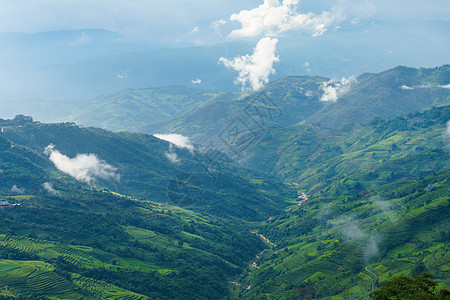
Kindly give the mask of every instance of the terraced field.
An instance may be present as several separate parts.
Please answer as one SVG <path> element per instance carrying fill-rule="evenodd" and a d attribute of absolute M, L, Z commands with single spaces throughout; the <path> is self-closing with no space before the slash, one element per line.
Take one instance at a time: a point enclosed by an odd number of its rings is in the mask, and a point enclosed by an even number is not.
<path fill-rule="evenodd" d="M 2 292 L 9 297 L 16 292 L 29 292 L 39 295 L 46 295 L 51 298 L 58 299 L 79 299 L 83 297 L 103 299 L 127 299 L 131 300 L 148 299 L 148 297 L 129 291 L 96 279 L 81 276 L 77 274 L 70 274 L 70 281 L 54 271 L 55 267 L 51 264 L 38 261 L 0 260 L 0 282 L 2 286 L 6 285 L 9 292 Z M 168 269 L 161 269 L 149 263 L 134 259 L 116 257 L 117 263 L 106 263 L 98 258 L 99 254 L 95 255 L 96 250 L 90 247 L 71 245 L 65 245 L 42 241 L 27 237 L 7 235 L 0 235 L 0 249 L 13 249 L 22 253 L 32 254 L 45 259 L 59 259 L 71 264 L 86 268 L 123 268 L 127 270 L 132 269 L 143 271 L 157 271 L 163 274 L 170 274 L 173 270 Z"/>

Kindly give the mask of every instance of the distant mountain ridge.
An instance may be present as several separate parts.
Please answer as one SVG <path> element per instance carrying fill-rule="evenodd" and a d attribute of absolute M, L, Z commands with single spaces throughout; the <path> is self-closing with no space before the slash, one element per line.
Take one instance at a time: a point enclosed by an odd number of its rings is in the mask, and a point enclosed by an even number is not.
<path fill-rule="evenodd" d="M 145 123 L 155 123 L 175 117 L 211 102 L 224 100 L 231 101 L 238 97 L 238 93 L 222 91 L 213 91 L 187 87 L 183 86 L 166 87 L 143 89 L 131 89 L 115 94 L 101 96 L 85 103 L 86 109 L 76 110 L 72 115 L 64 117 L 64 120 L 71 121 L 88 126 L 94 126 L 116 131 L 127 131 L 136 132 Z"/>
<path fill-rule="evenodd" d="M 116 131 L 132 131 L 152 134 L 157 133 L 176 133 L 188 136 L 195 142 L 203 144 L 219 140 L 219 135 L 238 117 L 244 117 L 249 106 L 260 105 L 268 105 L 277 112 L 263 123 L 265 127 L 289 126 L 303 122 L 331 127 L 354 123 L 366 123 L 375 118 L 390 119 L 416 111 L 421 111 L 436 106 L 448 105 L 450 101 L 450 64 L 439 67 L 430 69 L 424 68 L 419 69 L 400 66 L 380 73 L 364 73 L 352 81 L 347 92 L 339 96 L 336 102 L 328 101 L 321 101 L 324 94 L 324 85 L 339 83 L 328 78 L 317 76 L 289 76 L 270 83 L 262 90 L 258 92 L 246 91 L 240 92 L 220 91 L 181 86 L 173 86 L 143 89 L 130 89 L 120 92 L 74 102 L 36 102 L 29 105 L 31 109 L 44 111 L 54 121 L 69 121 L 88 126 L 94 126 Z"/>
<path fill-rule="evenodd" d="M 153 132 L 176 133 L 187 135 L 197 142 L 204 143 L 212 139 L 217 140 L 221 132 L 250 105 L 258 101 L 258 97 L 267 97 L 272 106 L 281 111 L 279 116 L 265 120 L 264 127 L 288 126 L 303 122 L 330 127 L 347 124 L 367 123 L 376 118 L 389 119 L 417 111 L 422 111 L 431 107 L 450 104 L 450 65 L 445 65 L 434 69 L 398 67 L 381 73 L 372 74 L 368 73 L 359 76 L 351 85 L 348 92 L 338 98 L 336 102 L 320 100 L 324 93 L 323 85 L 328 83 L 329 79 L 323 77 L 303 76 L 293 76 L 284 78 L 271 83 L 262 90 L 233 101 L 223 102 L 214 102 L 175 118 L 156 124 L 150 124 L 142 127 L 140 131 L 149 133 Z"/>
<path fill-rule="evenodd" d="M 308 118 L 309 122 L 322 124 L 330 126 L 334 126 L 352 123 L 366 123 L 377 117 L 387 119 L 406 114 L 427 109 L 433 106 L 450 105 L 450 65 L 445 65 L 441 67 L 429 69 L 424 68 L 418 69 L 399 66 L 399 67 L 376 74 L 363 74 L 357 78 L 358 83 L 353 86 L 349 92 L 341 97 L 337 102 L 323 108 L 317 113 Z"/>

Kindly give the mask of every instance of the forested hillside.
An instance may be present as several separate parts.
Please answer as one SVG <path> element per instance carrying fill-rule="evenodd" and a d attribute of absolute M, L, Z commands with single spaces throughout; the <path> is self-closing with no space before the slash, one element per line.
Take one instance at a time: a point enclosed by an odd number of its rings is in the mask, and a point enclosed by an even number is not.
<path fill-rule="evenodd" d="M 446 106 L 388 121 L 375 120 L 369 125 L 329 129 L 304 125 L 292 127 L 283 131 L 276 129 L 269 131 L 261 141 L 260 146 L 248 151 L 255 155 L 246 161 L 249 165 L 267 170 L 288 181 L 298 189 L 298 205 L 286 209 L 284 213 L 264 222 L 259 231 L 277 246 L 262 254 L 255 265 L 241 280 L 244 286 L 253 286 L 250 290 L 238 290 L 244 299 L 265 299 L 265 294 L 276 299 L 284 297 L 288 299 L 327 299 L 332 296 L 342 299 L 357 297 L 368 298 L 371 292 L 388 279 L 413 273 L 432 272 L 444 286 L 450 286 L 448 265 L 450 261 L 448 254 L 450 209 L 449 204 L 450 154 L 447 146 L 450 142 L 445 126 L 450 117 L 450 108 Z"/>
<path fill-rule="evenodd" d="M 151 136 L 126 133 L 117 134 L 94 128 L 81 128 L 71 123 L 55 124 L 33 123 L 31 118 L 20 116 L 13 120 L 1 120 L 2 131 L 0 137 L 0 248 L 0 280 L 5 287 L 1 295 L 37 298 L 77 299 L 81 298 L 140 299 L 154 298 L 167 299 L 218 299 L 228 295 L 228 280 L 242 272 L 253 256 L 265 248 L 261 238 L 250 232 L 252 228 L 246 221 L 264 220 L 274 213 L 279 213 L 293 198 L 294 192 L 271 177 L 246 170 L 229 161 L 226 169 L 207 172 L 202 167 L 207 160 L 201 153 L 172 148 L 168 143 Z M 179 163 L 170 162 L 165 155 L 168 150 L 178 154 Z"/>
<path fill-rule="evenodd" d="M 241 93 L 234 101 L 212 101 L 231 94 L 205 95 L 203 107 L 166 122 L 178 131 L 195 132 L 192 139 L 213 143 L 196 144 L 181 136 L 183 143 L 170 143 L 153 136 L 139 133 L 119 132 L 67 123 L 45 124 L 21 114 L 12 120 L 0 120 L 0 269 L 1 297 L 25 299 L 347 299 L 369 299 L 373 291 L 394 277 L 431 272 L 443 288 L 449 288 L 450 187 L 450 144 L 447 70 L 446 66 L 436 69 L 410 69 L 401 67 L 379 74 L 363 74 L 351 91 L 336 102 L 324 103 L 318 90 L 326 78 L 316 77 L 290 77 L 271 84 L 263 93 Z M 368 98 L 378 109 L 370 107 L 352 115 L 352 108 L 363 107 Z M 236 131 L 236 121 L 253 122 L 254 126 Z M 316 122 L 311 120 L 323 114 L 338 122 Z"/>

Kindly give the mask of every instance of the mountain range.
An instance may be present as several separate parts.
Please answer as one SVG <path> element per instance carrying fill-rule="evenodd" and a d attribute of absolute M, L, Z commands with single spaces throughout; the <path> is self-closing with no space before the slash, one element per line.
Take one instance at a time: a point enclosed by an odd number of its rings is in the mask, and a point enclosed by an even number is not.
<path fill-rule="evenodd" d="M 82 101 L 77 105 L 38 103 L 63 122 L 47 123 L 22 115 L 0 121 L 0 281 L 5 287 L 0 294 L 2 298 L 38 299 L 369 299 L 374 290 L 393 277 L 431 272 L 440 283 L 439 288 L 449 288 L 449 246 L 450 110 L 450 67 L 446 65 L 435 69 L 399 67 L 379 73 L 365 73 L 355 78 L 335 80 L 319 76 L 288 76 L 272 82 L 259 92 L 220 91 L 182 87 L 134 89 Z M 65 107 L 66 115 L 57 115 L 58 107 Z"/>
<path fill-rule="evenodd" d="M 419 69 L 400 66 L 380 73 L 366 73 L 354 78 L 338 81 L 316 76 L 291 76 L 274 81 L 258 92 L 246 91 L 239 93 L 235 92 L 206 90 L 178 86 L 124 91 L 78 102 L 77 104 L 53 103 L 44 103 L 36 104 L 54 121 L 69 121 L 88 126 L 95 126 L 117 131 L 136 131 L 150 134 L 159 133 L 177 133 L 187 136 L 197 143 L 206 144 L 213 142 L 224 144 L 220 136 L 224 130 L 238 118 L 245 121 L 245 127 L 254 131 L 276 126 L 289 126 L 304 122 L 323 126 L 332 127 L 347 124 L 358 124 L 367 123 L 376 118 L 390 119 L 410 113 L 449 104 L 450 98 L 450 65 L 430 69 L 424 68 Z M 249 115 L 253 114 L 253 119 L 261 117 L 255 115 L 255 109 L 263 110 L 264 120 L 255 123 Z"/>

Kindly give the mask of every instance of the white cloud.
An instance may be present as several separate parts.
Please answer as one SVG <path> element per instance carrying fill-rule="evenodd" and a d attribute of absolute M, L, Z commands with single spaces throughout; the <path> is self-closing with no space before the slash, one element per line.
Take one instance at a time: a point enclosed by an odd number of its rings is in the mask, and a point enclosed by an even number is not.
<path fill-rule="evenodd" d="M 96 154 L 77 154 L 75 158 L 70 158 L 62 154 L 57 150 L 56 150 L 54 145 L 51 144 L 46 147 L 44 153 L 50 156 L 50 160 L 54 163 L 57 169 L 71 176 L 80 181 L 84 181 L 88 183 L 92 183 L 97 179 L 112 179 L 119 180 L 121 175 L 115 173 L 117 169 L 104 161 L 98 158 Z"/>
<path fill-rule="evenodd" d="M 401 88 L 401 89 L 406 90 L 414 90 L 414 88 L 412 87 L 410 87 L 406 85 L 402 85 Z"/>
<path fill-rule="evenodd" d="M 349 92 L 352 84 L 357 82 L 356 77 L 352 76 L 348 78 L 343 77 L 340 81 L 335 80 L 331 80 L 323 83 L 321 87 L 324 93 L 323 94 L 320 100 L 321 101 L 327 102 L 328 101 L 335 102 L 342 96 Z"/>
<path fill-rule="evenodd" d="M 275 73 L 275 70 L 273 66 L 274 63 L 279 61 L 279 56 L 276 55 L 276 46 L 278 42 L 278 39 L 273 39 L 269 37 L 264 37 L 257 44 L 252 55 L 238 56 L 231 60 L 222 57 L 219 59 L 219 63 L 223 63 L 227 68 L 231 68 L 239 72 L 239 75 L 235 82 L 237 84 L 242 84 L 244 89 L 248 82 L 253 90 L 258 90 L 264 86 L 264 84 L 268 83 L 270 75 Z"/>
<path fill-rule="evenodd" d="M 90 43 L 90 38 L 87 34 L 83 32 L 81 36 L 69 45 L 74 46 L 81 45 Z"/>
<path fill-rule="evenodd" d="M 13 185 L 11 189 L 11 192 L 15 193 L 22 194 L 26 191 L 25 190 L 24 188 L 20 188 L 16 186 L 18 185 Z"/>
<path fill-rule="evenodd" d="M 42 186 L 49 194 L 56 195 L 60 195 L 60 192 L 54 189 L 51 183 L 47 182 L 46 182 L 42 184 Z"/>
<path fill-rule="evenodd" d="M 264 0 L 263 4 L 251 10 L 243 10 L 238 13 L 234 14 L 230 17 L 230 21 L 236 21 L 241 23 L 242 27 L 232 31 L 229 35 L 230 38 L 237 38 L 267 36 L 276 36 L 281 33 L 293 30 L 306 32 L 315 36 L 319 36 L 326 32 L 328 28 L 337 24 L 345 19 L 342 9 L 334 9 L 330 12 L 325 10 L 319 15 L 309 12 L 305 14 L 297 13 L 297 7 L 300 1 L 298 0 L 285 0 L 281 3 L 277 0 Z"/>
<path fill-rule="evenodd" d="M 201 84 L 202 82 L 202 80 L 201 79 L 198 79 L 190 81 L 193 83 L 191 84 Z"/>
<path fill-rule="evenodd" d="M 173 148 L 173 147 L 172 143 L 169 148 L 169 151 L 165 152 L 165 155 L 168 160 L 172 163 L 175 164 L 179 164 L 181 163 L 181 159 L 179 158 L 177 154 Z"/>
<path fill-rule="evenodd" d="M 159 139 L 169 142 L 179 148 L 182 148 L 187 149 L 192 153 L 195 149 L 189 138 L 179 134 L 154 134 L 153 136 Z"/>
<path fill-rule="evenodd" d="M 221 31 L 221 27 L 227 23 L 225 20 L 221 19 L 220 20 L 214 21 L 210 26 L 210 28 L 214 30 L 215 34 L 220 37 L 222 37 L 223 36 Z"/>
<path fill-rule="evenodd" d="M 402 85 L 400 88 L 404 90 L 424 89 L 435 88 L 439 88 L 450 89 L 450 84 L 446 84 L 448 85 L 419 85 L 411 86 L 411 87 L 406 85 Z"/>
<path fill-rule="evenodd" d="M 190 35 L 200 32 L 200 28 L 197 26 L 196 26 L 189 32 L 189 36 Z"/>

